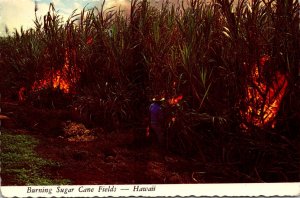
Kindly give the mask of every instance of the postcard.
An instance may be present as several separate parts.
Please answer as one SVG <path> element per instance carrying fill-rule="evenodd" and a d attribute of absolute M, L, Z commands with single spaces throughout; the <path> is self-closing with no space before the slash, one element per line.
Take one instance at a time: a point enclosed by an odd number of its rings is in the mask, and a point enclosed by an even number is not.
<path fill-rule="evenodd" d="M 1 196 L 6 197 L 100 197 L 139 196 L 148 197 L 171 196 L 300 196 L 300 110 L 299 2 L 295 0 L 288 1 L 262 0 L 75 0 L 0 0 L 0 57 L 1 185 Z"/>

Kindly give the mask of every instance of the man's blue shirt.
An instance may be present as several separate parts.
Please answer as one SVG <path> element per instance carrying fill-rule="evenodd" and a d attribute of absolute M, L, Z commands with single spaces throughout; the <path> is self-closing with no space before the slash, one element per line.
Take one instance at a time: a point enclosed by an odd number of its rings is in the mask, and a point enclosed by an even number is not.
<path fill-rule="evenodd" d="M 156 125 L 161 125 L 162 123 L 163 117 L 163 113 L 162 108 L 159 104 L 155 103 L 152 103 L 149 108 L 150 112 L 151 124 Z"/>

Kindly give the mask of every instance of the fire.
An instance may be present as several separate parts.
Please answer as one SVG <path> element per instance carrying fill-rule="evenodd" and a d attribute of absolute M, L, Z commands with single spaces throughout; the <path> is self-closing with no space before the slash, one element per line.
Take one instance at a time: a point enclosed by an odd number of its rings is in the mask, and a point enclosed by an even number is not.
<path fill-rule="evenodd" d="M 77 82 L 78 78 L 79 78 L 78 75 L 79 71 L 75 64 L 74 68 L 70 68 L 69 54 L 68 51 L 70 50 L 66 50 L 65 53 L 65 62 L 63 68 L 60 70 L 54 70 L 49 73 L 44 78 L 44 79 L 37 81 L 35 81 L 32 87 L 32 91 L 37 91 L 42 89 L 47 88 L 59 89 L 65 93 L 70 93 L 72 88 L 72 85 Z M 75 59 L 76 55 L 75 51 L 72 51 Z"/>
<path fill-rule="evenodd" d="M 168 101 L 170 105 L 175 105 L 179 103 L 183 98 L 183 96 L 181 95 L 177 96 L 179 97 L 169 99 L 169 101 Z"/>
<path fill-rule="evenodd" d="M 257 64 L 255 64 L 251 75 L 252 77 L 252 81 L 253 85 L 247 87 L 247 94 L 245 102 L 247 106 L 245 111 L 241 111 L 241 114 L 246 121 L 246 123 L 250 123 L 260 128 L 264 126 L 268 123 L 272 123 L 272 127 L 275 127 L 275 122 L 274 120 L 279 110 L 280 104 L 282 100 L 286 90 L 288 84 L 286 75 L 279 72 L 276 72 L 274 79 L 271 84 L 272 85 L 267 86 L 263 81 L 259 68 Z M 260 64 L 261 70 L 265 65 L 265 61 L 269 60 L 269 56 L 264 55 L 260 60 Z M 242 128 L 247 128 L 244 123 Z"/>
<path fill-rule="evenodd" d="M 183 98 L 182 94 L 181 96 L 180 94 L 179 96 L 172 98 L 168 100 L 168 104 L 169 104 L 171 108 L 170 107 L 171 111 L 171 114 L 169 118 L 169 128 L 170 126 L 171 123 L 175 123 L 177 119 L 176 116 L 176 114 L 173 108 L 175 105 L 179 105 L 179 103 Z"/>

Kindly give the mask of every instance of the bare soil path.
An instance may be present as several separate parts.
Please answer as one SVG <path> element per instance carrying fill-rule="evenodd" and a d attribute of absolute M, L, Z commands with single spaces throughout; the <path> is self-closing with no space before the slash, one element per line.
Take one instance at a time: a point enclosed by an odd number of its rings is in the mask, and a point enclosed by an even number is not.
<path fill-rule="evenodd" d="M 72 118 L 71 112 L 59 110 L 43 110 L 24 105 L 20 105 L 15 103 L 2 103 L 2 115 L 9 117 L 2 121 L 2 128 L 11 130 L 16 134 L 25 134 L 33 136 L 39 140 L 39 144 L 35 149 L 39 156 L 60 163 L 59 167 L 46 166 L 43 171 L 45 175 L 49 175 L 54 179 L 69 179 L 73 185 L 88 184 L 127 184 L 160 183 L 191 183 L 197 181 L 192 176 L 191 161 L 180 156 L 169 153 L 165 155 L 158 149 L 149 143 L 144 137 L 143 131 L 132 129 L 116 132 L 106 132 L 102 130 L 97 136 L 96 140 L 84 142 L 71 142 L 61 136 L 62 130 L 62 122 Z M 3 185 L 14 185 L 5 177 L 1 179 Z"/>
<path fill-rule="evenodd" d="M 231 142 L 227 142 L 217 136 L 201 143 L 203 150 L 191 157 L 160 150 L 145 137 L 145 128 L 132 127 L 116 131 L 109 132 L 100 128 L 88 128 L 89 131 L 93 132 L 96 138 L 91 141 L 71 141 L 64 135 L 66 123 L 79 123 L 78 126 L 82 126 L 81 120 L 69 110 L 49 109 L 39 109 L 28 105 L 9 102 L 1 102 L 1 113 L 0 119 L 2 123 L 1 129 L 9 130 L 12 143 L 14 135 L 28 135 L 38 140 L 38 144 L 33 148 L 38 157 L 59 164 L 54 166 L 50 164 L 45 166 L 37 173 L 38 177 L 44 176 L 54 182 L 66 180 L 75 185 L 124 184 L 147 184 L 208 183 L 264 182 L 290 182 L 299 181 L 299 154 L 295 149 L 299 147 L 299 141 L 285 139 L 278 135 L 269 134 L 268 145 L 266 139 L 252 138 L 245 136 L 238 137 L 232 136 L 223 136 L 237 139 L 238 144 L 233 147 Z M 16 175 L 6 174 L 1 173 L 2 185 L 25 185 L 16 179 Z M 216 152 L 223 148 L 227 149 L 225 155 L 219 156 L 220 152 Z M 249 153 L 249 148 L 252 148 L 253 154 Z M 222 144 L 217 144 L 220 139 Z M 43 177 L 39 180 L 46 181 Z"/>

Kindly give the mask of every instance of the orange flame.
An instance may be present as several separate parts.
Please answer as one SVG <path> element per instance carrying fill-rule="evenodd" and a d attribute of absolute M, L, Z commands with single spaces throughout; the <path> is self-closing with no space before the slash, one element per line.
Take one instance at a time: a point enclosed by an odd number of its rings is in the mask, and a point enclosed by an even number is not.
<path fill-rule="evenodd" d="M 168 101 L 170 105 L 175 105 L 179 103 L 183 98 L 183 96 L 181 95 L 177 96 L 179 97 L 169 99 L 169 101 Z"/>
<path fill-rule="evenodd" d="M 172 106 L 178 105 L 178 104 L 183 98 L 183 96 L 181 95 L 177 96 L 179 97 L 172 98 L 168 100 L 168 103 Z M 170 123 L 175 123 L 176 119 L 176 116 L 174 115 L 173 114 L 171 118 L 170 116 Z"/>
<path fill-rule="evenodd" d="M 264 126 L 268 123 L 272 123 L 272 127 L 275 128 L 275 122 L 274 120 L 279 110 L 280 104 L 283 98 L 286 89 L 288 84 L 286 75 L 279 72 L 276 72 L 274 79 L 269 87 L 261 80 L 262 76 L 260 74 L 259 68 L 256 63 L 253 68 L 252 75 L 252 82 L 254 86 L 247 86 L 247 95 L 245 101 L 247 105 L 246 110 L 240 112 L 245 119 L 247 123 L 250 123 L 260 128 Z M 263 70 L 265 63 L 269 58 L 269 56 L 263 56 L 260 60 L 260 65 Z M 242 128 L 247 128 L 246 126 Z M 242 125 L 245 126 L 245 124 Z"/>
<path fill-rule="evenodd" d="M 64 92 L 65 93 L 70 93 L 71 91 L 72 85 L 77 82 L 79 78 L 78 74 L 79 72 L 78 67 L 76 67 L 76 63 L 73 68 L 70 68 L 69 54 L 67 49 L 65 52 L 65 62 L 63 68 L 60 70 L 52 71 L 41 80 L 37 81 L 35 81 L 32 87 L 32 91 L 37 91 L 46 88 L 51 88 L 55 89 L 57 88 Z M 76 54 L 74 49 L 73 51 L 74 59 L 76 58 Z"/>

